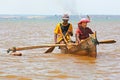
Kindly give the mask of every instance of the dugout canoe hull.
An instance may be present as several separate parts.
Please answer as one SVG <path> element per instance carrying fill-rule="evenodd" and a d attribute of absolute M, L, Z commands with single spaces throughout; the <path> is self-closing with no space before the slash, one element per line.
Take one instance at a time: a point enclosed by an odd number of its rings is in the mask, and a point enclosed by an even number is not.
<path fill-rule="evenodd" d="M 81 41 L 81 43 L 77 45 L 68 45 L 67 47 L 63 47 L 59 48 L 61 49 L 61 53 L 65 53 L 76 54 L 86 56 L 96 57 L 97 55 L 97 49 L 95 41 L 96 37 L 96 34 L 93 34 L 93 35 L 86 39 Z M 70 44 L 77 44 L 75 43 L 67 43 Z"/>

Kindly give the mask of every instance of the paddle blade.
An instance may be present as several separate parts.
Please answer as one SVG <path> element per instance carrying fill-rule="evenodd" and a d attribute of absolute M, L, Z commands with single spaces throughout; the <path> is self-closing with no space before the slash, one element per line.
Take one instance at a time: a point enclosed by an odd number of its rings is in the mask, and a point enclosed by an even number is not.
<path fill-rule="evenodd" d="M 116 43 L 116 41 L 114 40 L 102 40 L 104 41 L 99 41 L 100 44 L 104 44 L 105 42 L 105 44 Z"/>
<path fill-rule="evenodd" d="M 46 53 L 50 53 L 54 50 L 55 46 L 51 47 L 46 51 L 44 52 Z"/>

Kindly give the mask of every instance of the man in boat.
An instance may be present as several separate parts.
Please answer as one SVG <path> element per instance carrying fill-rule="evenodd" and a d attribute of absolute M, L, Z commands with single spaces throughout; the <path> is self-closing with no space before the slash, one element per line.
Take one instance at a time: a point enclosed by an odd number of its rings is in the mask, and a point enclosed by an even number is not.
<path fill-rule="evenodd" d="M 55 43 L 64 43 L 63 36 L 64 36 L 67 41 L 71 41 L 70 35 L 71 36 L 73 36 L 73 28 L 71 23 L 68 23 L 69 19 L 69 15 L 68 14 L 65 14 L 62 16 L 62 20 L 63 22 L 57 24 L 55 29 L 54 32 L 54 39 Z"/>
<path fill-rule="evenodd" d="M 76 42 L 79 43 L 80 43 L 80 41 L 85 39 L 89 37 L 89 34 L 93 34 L 93 32 L 88 26 L 87 28 L 87 23 L 91 22 L 90 21 L 89 17 L 88 19 L 86 18 L 82 18 L 78 23 L 78 27 L 76 31 L 76 36 L 75 34 L 76 38 Z"/>

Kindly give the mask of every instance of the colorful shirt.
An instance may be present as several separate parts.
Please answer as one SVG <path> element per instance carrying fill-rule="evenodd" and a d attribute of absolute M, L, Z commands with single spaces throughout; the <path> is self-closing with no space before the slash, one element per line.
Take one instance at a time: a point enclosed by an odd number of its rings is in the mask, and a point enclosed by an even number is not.
<path fill-rule="evenodd" d="M 72 32 L 73 33 L 73 27 L 72 27 L 72 24 L 69 23 L 68 24 L 67 26 L 62 26 L 62 23 L 58 23 L 54 31 L 55 34 L 57 34 L 58 39 L 57 40 L 59 41 L 62 38 L 62 33 L 65 36 L 66 35 L 66 38 L 67 40 L 70 40 L 70 35 L 67 34 L 67 36 L 66 33 L 69 31 L 69 32 Z M 69 25 L 69 26 L 68 26 Z"/>
<path fill-rule="evenodd" d="M 93 34 L 92 30 L 88 27 L 84 28 L 82 27 L 78 27 L 76 31 L 76 34 L 79 35 L 79 39 L 82 40 L 80 39 L 85 39 L 89 37 L 89 34 Z"/>

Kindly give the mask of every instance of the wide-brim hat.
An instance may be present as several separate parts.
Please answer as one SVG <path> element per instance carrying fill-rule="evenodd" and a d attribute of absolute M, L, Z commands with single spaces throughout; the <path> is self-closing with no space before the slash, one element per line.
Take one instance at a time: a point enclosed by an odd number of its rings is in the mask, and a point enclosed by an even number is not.
<path fill-rule="evenodd" d="M 64 14 L 62 17 L 63 20 L 69 20 L 69 15 L 68 14 Z"/>
<path fill-rule="evenodd" d="M 90 21 L 90 20 L 86 18 L 83 18 L 77 23 L 80 24 L 84 22 L 89 23 Z"/>

